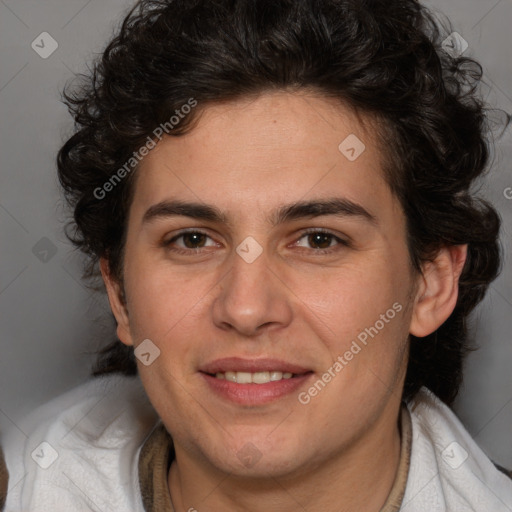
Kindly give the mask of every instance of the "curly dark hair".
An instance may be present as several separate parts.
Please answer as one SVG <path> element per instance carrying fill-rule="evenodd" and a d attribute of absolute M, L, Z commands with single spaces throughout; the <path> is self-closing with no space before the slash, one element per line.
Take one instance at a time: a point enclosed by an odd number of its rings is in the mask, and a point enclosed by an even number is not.
<path fill-rule="evenodd" d="M 63 145 L 58 155 L 59 178 L 74 216 L 68 238 L 88 256 L 84 277 L 96 277 L 99 257 L 107 257 L 112 275 L 122 283 L 123 247 L 136 170 L 114 184 L 104 198 L 97 193 L 148 139 L 154 137 L 155 130 L 193 97 L 199 106 L 168 132 L 175 137 L 192 130 L 201 108 L 211 103 L 228 101 L 268 91 L 308 89 L 339 100 L 379 121 L 379 136 L 386 161 L 384 173 L 393 193 L 398 197 L 406 215 L 408 244 L 412 266 L 418 271 L 443 246 L 468 244 L 468 256 L 460 279 L 458 303 L 449 319 L 432 334 L 420 339 L 410 335 L 410 353 L 403 398 L 409 400 L 425 385 L 448 404 L 454 401 L 461 383 L 464 357 L 469 349 L 467 316 L 482 299 L 490 282 L 498 275 L 500 265 L 499 216 L 492 206 L 475 196 L 472 185 L 485 172 L 489 159 L 487 111 L 477 91 L 482 78 L 482 67 L 470 58 L 450 55 L 442 49 L 442 40 L 449 33 L 431 12 L 414 0 L 142 0 L 128 13 L 119 30 L 87 76 L 63 93 L 76 125 L 74 135 Z M 100 352 L 94 375 L 117 372 L 135 376 L 137 369 L 132 349 L 115 340 Z"/>

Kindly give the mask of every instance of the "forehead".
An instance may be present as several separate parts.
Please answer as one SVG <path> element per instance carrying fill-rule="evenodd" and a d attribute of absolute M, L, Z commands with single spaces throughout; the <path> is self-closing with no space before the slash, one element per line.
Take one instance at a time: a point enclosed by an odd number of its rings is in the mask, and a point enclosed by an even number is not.
<path fill-rule="evenodd" d="M 281 204 L 315 197 L 341 195 L 354 202 L 378 205 L 393 199 L 383 177 L 382 166 L 383 159 L 372 119 L 361 116 L 336 100 L 305 93 L 278 92 L 264 94 L 254 98 L 204 106 L 190 131 L 182 136 L 165 138 L 144 159 L 137 171 L 133 209 L 141 211 L 153 204 L 174 197 L 216 205 L 228 212 L 257 215 L 265 213 Z"/>

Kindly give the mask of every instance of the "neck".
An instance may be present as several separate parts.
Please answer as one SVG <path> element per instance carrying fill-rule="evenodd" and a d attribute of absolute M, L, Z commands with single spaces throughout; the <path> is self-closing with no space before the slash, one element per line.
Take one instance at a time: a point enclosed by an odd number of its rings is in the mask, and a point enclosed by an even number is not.
<path fill-rule="evenodd" d="M 286 476 L 254 479 L 226 474 L 215 468 L 208 468 L 187 456 L 186 452 L 175 444 L 176 458 L 171 467 L 168 481 L 175 512 L 186 512 L 206 510 L 213 512 L 229 511 L 264 512 L 277 509 L 283 512 L 295 512 L 298 508 L 306 511 L 321 510 L 328 512 L 347 512 L 355 510 L 364 510 L 368 512 L 378 512 L 385 503 L 393 484 L 398 466 L 400 454 L 400 433 L 397 421 L 382 418 L 346 450 L 334 454 L 314 468 L 310 466 L 299 469 Z M 394 410 L 395 418 L 399 418 L 399 410 Z"/>

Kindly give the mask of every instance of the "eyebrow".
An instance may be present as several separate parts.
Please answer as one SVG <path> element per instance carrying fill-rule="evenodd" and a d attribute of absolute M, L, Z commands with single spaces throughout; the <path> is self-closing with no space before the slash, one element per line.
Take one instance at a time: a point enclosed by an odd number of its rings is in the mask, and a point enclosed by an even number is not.
<path fill-rule="evenodd" d="M 318 200 L 303 201 L 282 206 L 273 211 L 267 219 L 270 224 L 274 226 L 290 221 L 329 215 L 340 217 L 358 217 L 374 225 L 378 224 L 376 217 L 361 205 L 346 198 L 330 198 Z M 215 206 L 194 202 L 186 202 L 178 200 L 164 200 L 148 208 L 143 217 L 143 223 L 147 223 L 155 219 L 177 216 L 183 216 L 195 219 L 230 225 L 229 218 Z"/>

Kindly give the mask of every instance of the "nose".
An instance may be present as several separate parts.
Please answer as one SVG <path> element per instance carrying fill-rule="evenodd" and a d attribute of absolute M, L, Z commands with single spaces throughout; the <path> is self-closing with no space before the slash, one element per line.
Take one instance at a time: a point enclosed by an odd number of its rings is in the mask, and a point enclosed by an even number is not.
<path fill-rule="evenodd" d="M 224 330 L 232 330 L 246 337 L 254 337 L 266 332 L 285 327 L 291 322 L 292 314 L 292 309 L 290 301 L 290 292 L 283 281 L 278 277 L 277 272 L 270 267 L 269 260 L 264 253 L 254 261 L 249 263 L 235 253 L 232 256 L 232 264 L 230 270 L 219 285 L 219 291 L 212 305 L 213 320 L 215 325 Z"/>

